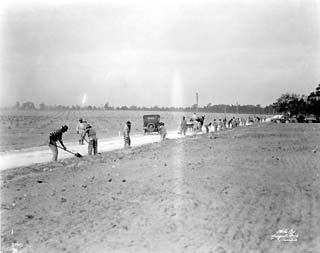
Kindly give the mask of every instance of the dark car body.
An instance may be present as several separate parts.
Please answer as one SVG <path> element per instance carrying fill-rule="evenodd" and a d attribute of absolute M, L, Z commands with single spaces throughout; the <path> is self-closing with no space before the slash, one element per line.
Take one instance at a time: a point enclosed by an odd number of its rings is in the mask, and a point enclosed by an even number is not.
<path fill-rule="evenodd" d="M 304 120 L 305 123 L 316 123 L 320 122 L 319 118 L 318 118 L 313 115 L 309 115 L 305 117 Z"/>
<path fill-rule="evenodd" d="M 278 123 L 283 123 L 290 122 L 290 118 L 288 116 L 284 115 L 278 115 L 274 116 L 272 119 L 271 117 L 271 122 Z"/>
<path fill-rule="evenodd" d="M 151 114 L 153 115 L 144 115 L 143 118 L 143 128 L 144 134 L 148 133 L 159 132 L 160 120 L 160 115 L 156 114 Z"/>

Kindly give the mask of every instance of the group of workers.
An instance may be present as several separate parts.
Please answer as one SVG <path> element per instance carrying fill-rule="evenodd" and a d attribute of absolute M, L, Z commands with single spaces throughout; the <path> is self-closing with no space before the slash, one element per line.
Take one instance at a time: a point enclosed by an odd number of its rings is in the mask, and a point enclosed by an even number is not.
<path fill-rule="evenodd" d="M 183 116 L 180 124 L 180 134 L 185 136 L 188 129 L 189 128 L 193 129 L 192 130 L 194 136 L 195 135 L 199 132 L 202 131 L 202 128 L 205 127 L 206 133 L 210 136 L 208 137 L 212 137 L 213 133 L 216 132 L 230 128 L 234 128 L 238 126 L 245 126 L 251 124 L 255 122 L 260 123 L 266 120 L 266 118 L 260 118 L 259 116 L 255 116 L 253 117 L 249 116 L 248 119 L 232 117 L 231 119 L 227 120 L 226 118 L 222 119 L 218 119 L 214 118 L 212 122 L 209 122 L 209 124 L 204 124 L 204 122 L 205 116 L 198 116 L 194 113 L 192 117 L 193 118 L 190 118 L 189 122 L 187 122 L 185 116 Z"/>
<path fill-rule="evenodd" d="M 180 125 L 180 134 L 185 136 L 187 131 L 191 126 L 194 136 L 197 132 L 202 131 L 202 127 L 205 126 L 206 131 L 211 139 L 213 133 L 228 128 L 232 128 L 241 125 L 246 125 L 248 121 L 250 123 L 252 119 L 250 117 L 246 122 L 246 120 L 233 117 L 228 122 L 226 118 L 222 120 L 220 118 L 219 120 L 215 119 L 208 124 L 204 125 L 205 116 L 199 117 L 194 113 L 188 124 L 185 116 L 183 116 Z M 85 140 L 88 144 L 88 155 L 94 155 L 98 154 L 98 141 L 96 132 L 94 128 L 86 121 L 80 118 L 76 128 L 76 131 L 79 136 L 79 144 L 84 145 Z M 58 153 L 58 148 L 66 150 L 66 146 L 64 144 L 62 140 L 62 134 L 68 131 L 68 126 L 64 125 L 59 129 L 50 133 L 49 138 L 48 145 L 51 150 L 53 155 L 52 158 L 53 161 L 57 161 Z M 131 148 L 131 140 L 130 136 L 131 128 L 131 122 L 127 121 L 123 130 L 124 145 L 124 149 Z M 161 121 L 159 125 L 160 142 L 163 142 L 166 138 L 167 133 L 165 124 Z M 261 122 L 261 118 L 257 117 L 253 121 Z M 61 146 L 56 145 L 59 140 Z"/>
<path fill-rule="evenodd" d="M 94 128 L 86 121 L 80 118 L 76 128 L 76 131 L 79 136 L 79 140 L 78 141 L 80 145 L 84 145 L 85 140 L 88 144 L 88 155 L 94 155 L 98 154 L 98 140 L 96 132 Z M 68 131 L 68 126 L 64 125 L 59 129 L 50 133 L 49 136 L 48 145 L 52 152 L 52 160 L 57 162 L 58 154 L 58 148 L 62 149 L 67 150 L 63 142 L 62 137 L 63 134 Z M 131 148 L 131 140 L 130 136 L 131 128 L 131 122 L 127 121 L 124 128 L 123 132 L 124 142 L 124 148 Z M 56 145 L 58 141 L 62 145 L 60 146 Z M 85 138 L 88 137 L 88 139 Z"/>

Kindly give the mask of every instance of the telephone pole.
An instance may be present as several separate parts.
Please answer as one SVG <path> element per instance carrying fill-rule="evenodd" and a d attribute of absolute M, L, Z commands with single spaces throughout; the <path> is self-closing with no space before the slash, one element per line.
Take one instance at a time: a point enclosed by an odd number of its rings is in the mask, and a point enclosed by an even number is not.
<path fill-rule="evenodd" d="M 196 111 L 198 114 L 198 92 L 196 92 Z"/>

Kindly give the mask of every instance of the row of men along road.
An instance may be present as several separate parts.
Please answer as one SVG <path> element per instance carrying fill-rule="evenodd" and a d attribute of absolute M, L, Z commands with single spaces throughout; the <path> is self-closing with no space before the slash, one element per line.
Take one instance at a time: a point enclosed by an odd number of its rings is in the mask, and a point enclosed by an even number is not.
<path fill-rule="evenodd" d="M 195 112 L 189 122 L 186 121 L 186 117 L 184 115 L 180 123 L 180 135 L 185 136 L 188 129 L 191 127 L 194 136 L 199 132 L 201 132 L 203 127 L 205 127 L 206 132 L 211 139 L 213 134 L 213 133 L 229 128 L 233 128 L 239 126 L 248 124 L 249 120 L 240 119 L 234 117 L 227 121 L 227 119 L 215 119 L 208 124 L 204 124 L 205 116 L 198 117 Z M 80 118 L 76 128 L 76 131 L 79 137 L 79 145 L 84 145 L 84 141 L 88 143 L 88 155 L 94 155 L 98 154 L 98 140 L 96 131 L 87 121 L 82 118 Z M 58 148 L 62 149 L 68 152 L 73 153 L 70 151 L 68 151 L 62 140 L 62 135 L 68 131 L 68 126 L 64 125 L 59 129 L 50 133 L 48 143 L 48 145 L 52 152 L 52 160 L 57 162 L 58 154 Z M 131 129 L 131 122 L 127 121 L 122 131 L 123 138 L 124 142 L 124 149 L 131 148 L 131 139 L 130 135 Z M 166 127 L 164 123 L 160 121 L 159 126 L 160 141 L 162 142 L 165 140 L 167 133 Z M 256 116 L 256 120 L 260 123 L 260 118 Z M 82 156 L 78 153 L 74 154 L 79 157 Z M 59 141 L 60 145 L 57 144 Z"/>

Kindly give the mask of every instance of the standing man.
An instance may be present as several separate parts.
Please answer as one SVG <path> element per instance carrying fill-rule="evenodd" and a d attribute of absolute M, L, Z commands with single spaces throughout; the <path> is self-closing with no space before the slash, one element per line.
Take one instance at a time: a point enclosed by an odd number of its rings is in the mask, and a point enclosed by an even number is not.
<path fill-rule="evenodd" d="M 51 150 L 53 155 L 52 158 L 53 161 L 57 161 L 58 154 L 57 141 L 59 141 L 63 149 L 66 150 L 66 148 L 62 140 L 62 134 L 66 132 L 68 130 L 68 126 L 66 125 L 64 125 L 61 129 L 51 132 L 49 136 L 49 143 L 48 145 Z"/>
<path fill-rule="evenodd" d="M 217 127 L 217 131 L 221 131 L 223 128 L 223 123 L 221 119 L 219 119 L 218 126 Z"/>
<path fill-rule="evenodd" d="M 198 120 L 200 124 L 199 125 L 199 129 L 200 127 L 199 131 L 202 131 L 202 128 L 204 124 L 205 116 L 204 115 L 199 118 L 198 119 Z"/>
<path fill-rule="evenodd" d="M 213 136 L 213 134 L 215 130 L 213 123 L 210 122 L 208 125 L 208 137 L 211 139 Z"/>
<path fill-rule="evenodd" d="M 180 134 L 184 136 L 186 135 L 187 127 L 187 122 L 185 118 L 185 116 L 183 116 L 183 117 L 180 124 Z"/>
<path fill-rule="evenodd" d="M 124 128 L 123 132 L 124 142 L 124 148 L 131 148 L 131 140 L 130 136 L 131 126 L 131 122 L 129 121 L 127 121 Z"/>
<path fill-rule="evenodd" d="M 82 145 L 84 144 L 84 137 L 86 133 L 86 122 L 84 122 L 82 118 L 80 118 L 76 128 L 77 133 L 79 136 L 79 144 Z"/>
<path fill-rule="evenodd" d="M 198 119 L 198 115 L 197 117 L 196 113 L 193 113 L 192 117 L 192 121 L 194 121 Z"/>
<path fill-rule="evenodd" d="M 200 122 L 196 120 L 194 120 L 193 123 L 193 136 L 196 136 L 198 132 L 200 126 Z"/>
<path fill-rule="evenodd" d="M 88 135 L 89 140 L 88 145 L 88 155 L 92 155 L 92 150 L 94 155 L 96 155 L 98 152 L 98 140 L 96 135 L 96 131 L 94 130 L 90 124 L 87 124 L 86 129 L 84 136 L 85 138 L 85 135 Z"/>
<path fill-rule="evenodd" d="M 227 121 L 226 116 L 223 120 L 223 128 L 221 129 L 226 129 L 227 127 Z"/>
<path fill-rule="evenodd" d="M 214 132 L 217 132 L 218 130 L 218 124 L 216 120 L 215 118 L 213 122 Z"/>
<path fill-rule="evenodd" d="M 160 143 L 161 142 L 163 142 L 165 140 L 167 132 L 166 129 L 165 125 L 162 121 L 159 125 Z"/>

